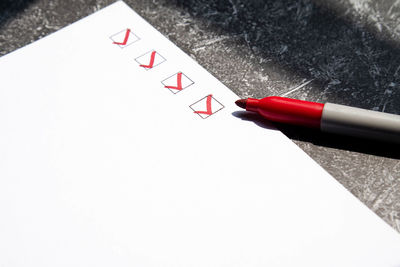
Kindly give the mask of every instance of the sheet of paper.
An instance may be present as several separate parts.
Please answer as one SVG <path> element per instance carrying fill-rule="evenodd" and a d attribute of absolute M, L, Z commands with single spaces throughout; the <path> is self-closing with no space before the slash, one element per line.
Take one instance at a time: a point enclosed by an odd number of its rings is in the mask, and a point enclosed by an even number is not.
<path fill-rule="evenodd" d="M 1 58 L 0 69 L 0 266 L 139 266 L 143 267 L 168 266 L 244 266 L 319 266 L 400 266 L 400 236 L 345 189 L 281 133 L 274 129 L 266 129 L 232 115 L 239 110 L 234 104 L 238 97 L 164 37 L 122 2 L 118 2 L 45 38 Z"/>

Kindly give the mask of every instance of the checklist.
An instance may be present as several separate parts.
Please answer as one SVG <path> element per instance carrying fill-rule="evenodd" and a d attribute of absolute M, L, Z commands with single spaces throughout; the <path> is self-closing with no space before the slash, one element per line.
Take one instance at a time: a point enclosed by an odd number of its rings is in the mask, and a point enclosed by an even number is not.
<path fill-rule="evenodd" d="M 199 100 L 190 106 L 191 109 L 202 118 L 204 119 L 214 114 L 220 110 L 224 108 L 224 106 L 218 101 L 211 95 L 211 94 Z"/>
<path fill-rule="evenodd" d="M 160 55 L 160 54 L 153 50 L 148 52 L 147 52 L 144 54 L 135 59 L 138 63 L 140 67 L 145 68 L 143 69 L 148 70 L 152 69 L 157 66 L 166 61 L 166 59 Z"/>
<path fill-rule="evenodd" d="M 183 73 L 179 72 L 167 78 L 161 82 L 164 86 L 164 87 L 168 89 L 173 93 L 175 94 L 185 89 L 194 84 L 194 82 L 187 76 Z"/>
<path fill-rule="evenodd" d="M 278 130 L 271 127 L 265 128 L 245 119 L 234 103 L 239 97 L 230 90 L 142 18 L 123 2 L 119 1 L 47 37 L 0 58 L 0 266 L 98 266 L 136 266 L 145 267 L 168 266 L 202 267 L 206 266 L 353 267 L 400 266 L 400 235 L 378 217 Z"/>
<path fill-rule="evenodd" d="M 110 38 L 113 42 L 113 44 L 117 45 L 121 48 L 124 48 L 131 44 L 132 44 L 139 40 L 139 37 L 137 36 L 128 28 L 129 29 L 123 30 L 111 36 Z"/>

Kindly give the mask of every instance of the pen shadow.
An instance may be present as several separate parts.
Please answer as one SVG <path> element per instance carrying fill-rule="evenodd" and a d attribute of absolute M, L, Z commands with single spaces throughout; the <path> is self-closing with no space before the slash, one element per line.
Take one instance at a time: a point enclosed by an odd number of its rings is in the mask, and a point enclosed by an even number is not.
<path fill-rule="evenodd" d="M 252 122 L 258 126 L 265 129 L 272 130 L 277 130 L 276 126 L 272 125 L 274 124 L 264 119 L 257 114 L 252 112 L 242 111 L 235 111 L 231 114 L 235 117 L 240 119 L 244 121 Z"/>
<path fill-rule="evenodd" d="M 244 121 L 253 123 L 260 127 L 270 130 L 279 130 L 284 134 L 291 139 L 303 142 L 313 143 L 314 144 L 320 146 L 355 152 L 372 155 L 394 159 L 400 159 L 400 144 L 389 143 L 380 141 L 358 138 L 322 132 L 318 130 L 302 127 L 287 125 L 288 124 L 274 123 L 270 122 L 255 113 L 243 111 L 236 111 L 232 113 L 232 115 Z"/>

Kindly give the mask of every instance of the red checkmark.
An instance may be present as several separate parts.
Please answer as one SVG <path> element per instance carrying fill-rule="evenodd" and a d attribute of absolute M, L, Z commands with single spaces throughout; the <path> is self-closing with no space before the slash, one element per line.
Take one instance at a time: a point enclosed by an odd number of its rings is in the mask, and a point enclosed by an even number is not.
<path fill-rule="evenodd" d="M 128 41 L 130 33 L 131 30 L 129 29 L 127 29 L 125 35 L 123 42 L 113 42 L 113 44 L 122 45 L 126 45 Z"/>
<path fill-rule="evenodd" d="M 211 103 L 212 99 L 212 95 L 211 94 L 207 96 L 206 102 L 206 106 L 207 110 L 205 111 L 196 111 L 193 113 L 201 114 L 210 115 L 212 114 Z"/>
<path fill-rule="evenodd" d="M 173 89 L 177 90 L 181 90 L 183 89 L 182 86 L 182 74 L 180 71 L 177 75 L 177 86 L 165 86 L 165 88 Z"/>
<path fill-rule="evenodd" d="M 150 63 L 147 65 L 140 65 L 140 67 L 146 68 L 150 69 L 153 68 L 155 58 L 156 52 L 157 51 L 153 51 L 151 54 Z"/>

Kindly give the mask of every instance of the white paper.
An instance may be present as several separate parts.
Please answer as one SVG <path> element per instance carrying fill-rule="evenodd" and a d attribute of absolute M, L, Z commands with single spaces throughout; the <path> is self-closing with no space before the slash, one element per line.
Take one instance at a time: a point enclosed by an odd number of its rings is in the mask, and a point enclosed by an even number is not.
<path fill-rule="evenodd" d="M 244 266 L 319 266 L 400 266 L 400 236 L 352 195 L 280 132 L 273 129 L 265 129 L 231 114 L 239 110 L 234 103 L 238 97 L 164 37 L 122 2 L 118 2 L 47 37 L 1 58 L 0 65 L 0 266 L 138 266 L 142 267 L 169 266 Z M 153 64 L 151 57 L 155 50 Z"/>

